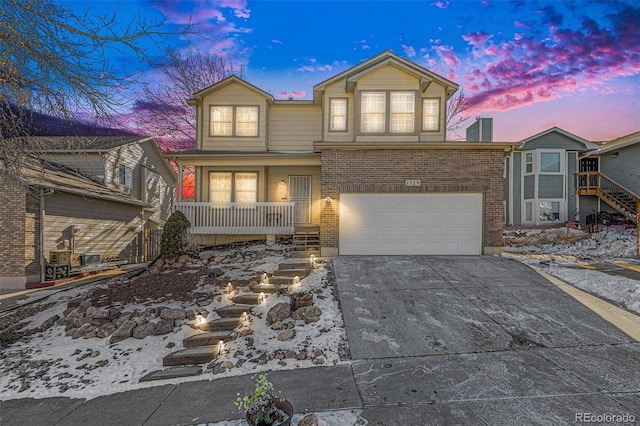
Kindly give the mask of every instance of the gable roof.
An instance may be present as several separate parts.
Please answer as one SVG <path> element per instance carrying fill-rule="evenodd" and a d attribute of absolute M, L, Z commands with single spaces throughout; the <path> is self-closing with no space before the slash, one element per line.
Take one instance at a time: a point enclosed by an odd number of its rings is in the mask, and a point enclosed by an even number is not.
<path fill-rule="evenodd" d="M 544 131 L 532 136 L 525 139 L 521 141 L 521 146 L 517 149 L 521 149 L 529 142 L 551 133 L 558 133 L 575 141 L 581 144 L 585 147 L 585 150 L 595 150 L 599 148 L 599 145 L 596 144 L 578 136 L 555 126 Z"/>
<path fill-rule="evenodd" d="M 195 106 L 199 100 L 213 92 L 214 92 L 231 84 L 235 83 L 240 85 L 266 98 L 270 102 L 274 101 L 273 95 L 242 79 L 234 75 L 230 76 L 208 87 L 199 91 L 192 95 L 192 97 L 186 101 L 190 105 Z"/>
<path fill-rule="evenodd" d="M 389 65 L 393 66 L 419 79 L 421 88 L 424 92 L 432 81 L 436 81 L 447 88 L 447 98 L 457 91 L 459 85 L 411 61 L 400 57 L 391 51 L 387 50 L 379 54 L 330 78 L 315 85 L 313 89 L 314 93 L 314 100 L 317 100 L 326 87 L 342 79 L 346 78 L 346 90 L 350 91 L 360 77 L 375 71 L 380 68 Z"/>
<path fill-rule="evenodd" d="M 40 152 L 76 152 L 80 151 L 87 152 L 100 152 L 105 151 L 133 143 L 153 138 L 135 136 L 40 136 L 31 138 L 37 146 L 41 146 Z"/>
<path fill-rule="evenodd" d="M 73 171 L 65 166 L 56 163 L 40 160 L 32 157 L 25 160 L 26 164 L 22 168 L 20 176 L 18 178 L 23 184 L 82 196 L 100 199 L 131 205 L 143 207 L 150 207 L 148 204 L 129 195 L 109 188 Z"/>
<path fill-rule="evenodd" d="M 605 153 L 629 146 L 640 142 L 640 131 L 639 131 L 615 139 L 604 143 L 598 152 L 599 153 Z"/>

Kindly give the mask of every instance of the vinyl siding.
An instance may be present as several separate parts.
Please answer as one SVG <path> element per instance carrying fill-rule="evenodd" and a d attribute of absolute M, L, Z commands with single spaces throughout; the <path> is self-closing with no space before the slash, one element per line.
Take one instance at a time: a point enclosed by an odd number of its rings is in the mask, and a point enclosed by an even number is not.
<path fill-rule="evenodd" d="M 618 150 L 602 154 L 600 158 L 600 169 L 602 173 L 640 196 L 640 143 L 624 147 Z M 615 157 L 612 156 L 617 152 L 619 154 Z"/>
<path fill-rule="evenodd" d="M 522 222 L 522 199 L 521 186 L 522 182 L 521 173 L 521 164 L 522 156 L 520 152 L 514 152 L 513 157 L 513 203 L 513 225 L 520 225 Z"/>
<path fill-rule="evenodd" d="M 71 242 L 71 234 L 72 226 L 77 226 L 80 230 L 76 233 L 75 246 L 75 253 L 94 252 L 100 253 L 102 258 L 115 257 L 132 262 L 139 261 L 134 255 L 138 233 L 142 230 L 141 208 L 102 200 L 92 199 L 70 194 L 56 193 L 45 199 L 45 209 L 46 213 L 44 249 L 47 256 L 51 250 L 64 249 L 65 240 Z"/>
<path fill-rule="evenodd" d="M 160 178 L 158 184 L 153 188 L 147 189 L 143 182 L 143 196 L 142 200 L 152 205 L 155 210 L 151 217 L 156 220 L 165 221 L 171 213 L 172 205 L 174 197 L 176 182 L 174 175 L 167 168 L 167 164 L 160 155 L 150 140 L 139 145 L 144 155 L 140 158 L 140 163 L 148 170 L 158 174 Z M 146 173 L 141 169 L 141 177 L 146 179 Z"/>
<path fill-rule="evenodd" d="M 357 90 L 363 91 L 386 90 L 419 90 L 419 81 L 411 75 L 393 66 L 388 65 L 379 69 L 360 77 L 357 83 Z"/>
<path fill-rule="evenodd" d="M 546 149 L 560 149 L 580 151 L 585 149 L 583 144 L 571 138 L 556 132 L 552 132 L 542 136 L 528 142 L 519 149 L 523 150 Z"/>
<path fill-rule="evenodd" d="M 325 91 L 323 105 L 323 140 L 335 142 L 346 141 L 354 141 L 354 122 L 355 112 L 354 93 L 345 91 L 345 81 L 344 79 L 327 87 Z M 330 98 L 347 98 L 347 132 L 329 132 L 330 118 Z"/>
<path fill-rule="evenodd" d="M 237 83 L 232 83 L 210 94 L 203 99 L 202 112 L 203 119 L 199 126 L 199 131 L 201 136 L 202 144 L 198 149 L 207 150 L 229 150 L 240 151 L 244 150 L 248 151 L 265 150 L 267 130 L 267 118 L 268 116 L 266 99 L 261 95 Z M 258 106 L 259 110 L 258 137 L 213 137 L 209 135 L 210 117 L 210 105 L 229 106 Z"/>
<path fill-rule="evenodd" d="M 566 178 L 567 196 L 567 220 L 574 220 L 578 214 L 577 197 L 575 193 L 574 180 L 574 175 L 577 171 L 577 153 L 573 152 L 569 152 L 567 155 L 567 174 Z"/>
<path fill-rule="evenodd" d="M 504 199 L 505 203 L 505 215 L 507 224 L 510 221 L 509 216 L 510 209 L 509 190 L 510 173 L 511 163 L 511 157 L 505 157 L 505 168 L 506 170 L 503 188 Z"/>
<path fill-rule="evenodd" d="M 267 197 L 266 201 L 273 202 L 284 202 L 288 201 L 288 192 L 289 176 L 312 176 L 311 212 L 311 223 L 320 224 L 320 215 L 321 201 L 320 197 L 321 183 L 321 171 L 320 167 L 303 167 L 299 166 L 285 167 L 271 167 L 267 168 Z M 280 184 L 281 179 L 285 181 L 285 185 Z"/>
<path fill-rule="evenodd" d="M 208 202 L 209 200 L 210 173 L 215 172 L 252 172 L 258 174 L 257 192 L 257 201 L 262 202 L 267 201 L 265 198 L 265 167 L 259 166 L 251 166 L 232 165 L 228 166 L 204 167 L 198 167 L 198 172 L 197 181 L 201 183 L 198 187 L 198 201 Z"/>
<path fill-rule="evenodd" d="M 539 180 L 538 185 L 538 198 L 543 199 L 560 199 L 564 197 L 564 175 L 546 175 L 542 174 L 537 176 Z M 533 176 L 525 176 L 525 183 L 528 178 Z"/>
<path fill-rule="evenodd" d="M 120 191 L 141 200 L 142 191 L 141 188 L 142 182 L 141 169 L 139 165 L 141 159 L 143 155 L 143 148 L 138 144 L 129 144 L 112 149 L 105 157 L 105 185 L 110 188 Z M 118 168 L 118 164 L 123 164 L 132 169 L 132 186 L 130 189 L 119 183 Z"/>
<path fill-rule="evenodd" d="M 269 110 L 268 149 L 274 151 L 313 151 L 313 141 L 318 141 L 321 137 L 321 118 L 322 110 L 320 106 L 312 105 L 272 105 Z"/>
<path fill-rule="evenodd" d="M 526 199 L 531 199 L 535 198 L 535 175 L 527 175 L 525 176 L 524 177 L 523 198 Z"/>
<path fill-rule="evenodd" d="M 432 142 L 437 141 L 443 141 L 445 138 L 445 131 L 446 123 L 445 125 L 446 109 L 446 88 L 433 81 L 421 96 L 421 98 L 440 98 L 440 116 L 439 131 L 420 132 L 420 141 L 428 141 Z M 422 104 L 420 104 L 419 112 L 420 116 L 416 118 L 419 120 L 420 125 L 420 129 L 422 129 Z"/>

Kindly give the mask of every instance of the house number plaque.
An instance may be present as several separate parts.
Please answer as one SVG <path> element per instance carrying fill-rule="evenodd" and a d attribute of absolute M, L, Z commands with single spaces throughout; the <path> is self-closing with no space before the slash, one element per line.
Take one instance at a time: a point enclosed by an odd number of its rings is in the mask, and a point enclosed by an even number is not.
<path fill-rule="evenodd" d="M 405 186 L 420 186 L 422 181 L 414 179 L 412 180 L 406 180 L 405 182 Z"/>

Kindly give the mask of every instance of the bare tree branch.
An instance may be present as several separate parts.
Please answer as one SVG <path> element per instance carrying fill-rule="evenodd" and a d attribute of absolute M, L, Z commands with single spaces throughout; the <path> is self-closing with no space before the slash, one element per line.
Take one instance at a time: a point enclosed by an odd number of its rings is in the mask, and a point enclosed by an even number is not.
<path fill-rule="evenodd" d="M 135 114 L 134 120 L 141 131 L 158 136 L 165 149 L 173 151 L 195 147 L 196 123 L 195 110 L 185 102 L 195 93 L 206 88 L 231 75 L 244 76 L 244 69 L 235 67 L 222 56 L 195 53 L 184 55 L 170 48 L 166 53 L 169 62 L 160 69 L 165 80 L 159 84 L 145 84 L 143 91 L 142 99 L 135 102 L 133 109 Z"/>
<path fill-rule="evenodd" d="M 449 137 L 450 140 L 454 140 L 461 137 L 459 133 L 462 128 L 463 128 L 464 124 L 470 117 L 461 115 L 470 107 L 469 101 L 463 88 L 447 101 L 446 128 L 447 133 L 454 133 L 454 138 Z"/>

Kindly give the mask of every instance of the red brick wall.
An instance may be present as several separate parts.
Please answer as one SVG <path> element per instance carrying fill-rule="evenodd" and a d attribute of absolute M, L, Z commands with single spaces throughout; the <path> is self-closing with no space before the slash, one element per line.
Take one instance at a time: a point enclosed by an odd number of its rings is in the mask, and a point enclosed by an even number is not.
<path fill-rule="evenodd" d="M 502 241 L 504 152 L 501 148 L 489 150 L 485 149 L 469 150 L 400 149 L 396 150 L 385 149 L 365 150 L 322 150 L 322 165 L 321 196 L 323 200 L 329 196 L 336 202 L 324 203 L 321 213 L 321 244 L 323 248 L 337 248 L 339 244 L 339 203 L 340 193 L 444 192 L 480 192 L 484 194 L 484 218 L 483 247 L 502 247 Z M 404 182 L 409 179 L 420 179 L 421 187 L 407 187 Z"/>

